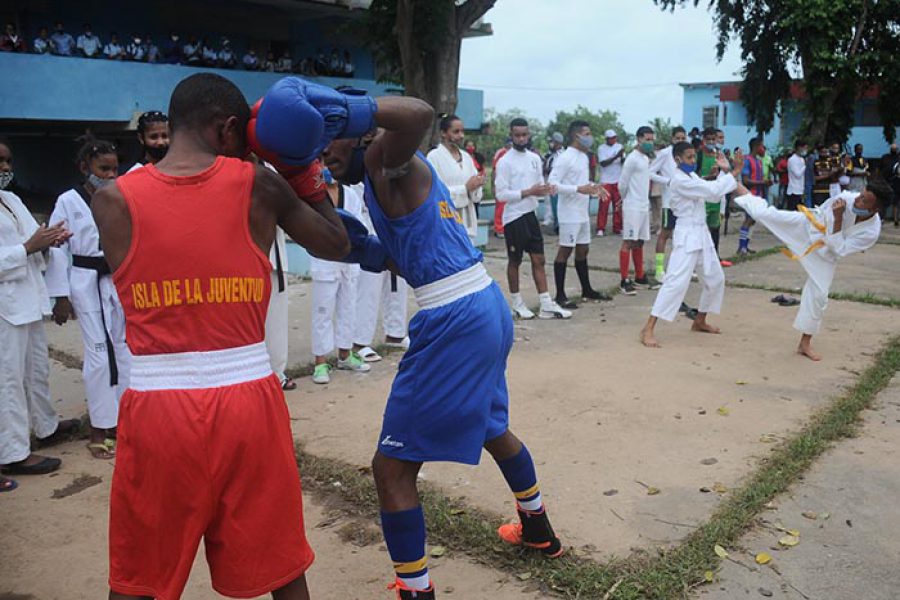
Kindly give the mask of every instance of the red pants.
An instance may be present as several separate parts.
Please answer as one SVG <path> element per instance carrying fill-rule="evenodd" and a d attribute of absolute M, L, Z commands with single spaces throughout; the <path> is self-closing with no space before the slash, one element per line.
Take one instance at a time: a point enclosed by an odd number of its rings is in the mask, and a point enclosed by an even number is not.
<path fill-rule="evenodd" d="M 499 234 L 503 234 L 504 230 L 503 224 L 502 220 L 505 203 L 495 199 L 494 210 L 494 227 L 495 233 Z"/>
<path fill-rule="evenodd" d="M 603 184 L 603 187 L 609 195 L 607 200 L 601 201 L 599 206 L 597 224 L 598 230 L 605 230 L 607 222 L 607 218 L 611 202 L 613 205 L 613 233 L 620 234 L 623 226 L 622 221 L 622 211 L 619 205 L 621 199 L 617 184 Z"/>

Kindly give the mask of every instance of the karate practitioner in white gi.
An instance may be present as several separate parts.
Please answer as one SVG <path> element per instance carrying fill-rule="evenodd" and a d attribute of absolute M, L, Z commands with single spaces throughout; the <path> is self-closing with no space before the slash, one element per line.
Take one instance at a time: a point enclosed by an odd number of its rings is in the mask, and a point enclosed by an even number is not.
<path fill-rule="evenodd" d="M 473 159 L 462 147 L 464 136 L 463 121 L 455 115 L 448 115 L 441 118 L 439 125 L 442 141 L 437 147 L 428 153 L 427 158 L 450 193 L 453 203 L 470 239 L 474 240 L 477 236 L 478 218 L 475 205 L 481 201 L 483 193 L 484 175 L 479 175 Z"/>
<path fill-rule="evenodd" d="M 84 350 L 83 371 L 90 423 L 92 431 L 88 448 L 96 459 L 107 459 L 115 457 L 115 429 L 117 425 L 119 399 L 128 386 L 131 356 L 125 341 L 125 323 L 124 314 L 100 247 L 99 234 L 90 207 L 91 196 L 98 189 L 112 182 L 117 175 L 118 163 L 115 145 L 89 136 L 79 152 L 77 162 L 85 178 L 84 183 L 59 195 L 50 223 L 65 222 L 74 234 L 67 242 L 53 251 L 46 276 L 48 292 L 55 301 L 53 316 L 56 323 L 62 325 L 70 318 L 76 318 L 81 329 Z"/>
<path fill-rule="evenodd" d="M 891 190 L 883 182 L 870 182 L 862 193 L 844 191 L 812 210 L 799 206 L 797 211 L 778 210 L 768 205 L 765 199 L 754 196 L 742 185 L 737 186 L 735 202 L 752 218 L 766 227 L 787 246 L 787 253 L 801 264 L 808 276 L 801 295 L 801 303 L 793 326 L 802 333 L 797 352 L 817 362 L 823 358 L 811 348 L 812 336 L 819 333 L 837 263 L 841 258 L 869 249 L 877 242 L 881 229 L 880 209 L 890 201 Z"/>
<path fill-rule="evenodd" d="M 6 190 L 13 178 L 11 148 L 5 143 L 0 141 L 0 465 L 5 473 L 24 475 L 49 473 L 59 468 L 61 460 L 31 453 L 30 436 L 32 430 L 43 446 L 57 437 L 77 431 L 78 421 L 60 421 L 50 399 L 48 351 L 43 316 L 50 313 L 50 305 L 43 277 L 48 249 L 62 243 L 71 235 L 63 223 L 39 226 L 18 196 Z M 0 492 L 10 491 L 17 486 L 14 480 L 0 476 Z"/>
<path fill-rule="evenodd" d="M 286 277 L 288 267 L 286 249 L 286 240 L 284 232 L 281 228 L 276 227 L 276 235 L 269 257 L 272 267 L 271 276 L 271 290 L 270 299 L 265 326 L 265 340 L 273 371 L 281 382 L 283 390 L 294 390 L 297 386 L 296 382 L 285 374 L 288 359 L 289 301 Z"/>
<path fill-rule="evenodd" d="M 673 155 L 678 168 L 670 183 L 670 202 L 676 221 L 673 233 L 673 249 L 670 256 L 665 278 L 651 310 L 651 314 L 640 335 L 641 342 L 647 347 L 659 347 L 654 331 L 658 318 L 672 322 L 678 313 L 691 281 L 691 275 L 697 267 L 703 288 L 701 293 L 697 316 L 692 323 L 692 330 L 709 333 L 720 333 L 719 329 L 706 322 L 707 313 L 720 313 L 724 294 L 724 273 L 716 252 L 711 234 L 706 222 L 706 202 L 711 202 L 735 189 L 736 179 L 743 163 L 740 151 L 736 152 L 735 160 L 736 170 L 729 173 L 730 165 L 725 155 L 719 153 L 716 161 L 721 173 L 715 181 L 705 181 L 695 174 L 696 152 L 689 142 L 680 142 L 673 147 Z"/>

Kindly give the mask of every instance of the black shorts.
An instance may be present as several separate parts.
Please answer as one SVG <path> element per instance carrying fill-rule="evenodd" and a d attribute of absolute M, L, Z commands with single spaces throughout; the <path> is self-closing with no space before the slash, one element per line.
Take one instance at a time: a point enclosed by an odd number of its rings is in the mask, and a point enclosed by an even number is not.
<path fill-rule="evenodd" d="M 664 230 L 670 231 L 674 230 L 677 218 L 671 209 L 665 209 L 662 214 L 662 226 Z"/>
<path fill-rule="evenodd" d="M 509 259 L 515 262 L 521 262 L 524 252 L 531 254 L 544 254 L 542 233 L 535 212 L 530 212 L 504 225 L 505 240 Z"/>

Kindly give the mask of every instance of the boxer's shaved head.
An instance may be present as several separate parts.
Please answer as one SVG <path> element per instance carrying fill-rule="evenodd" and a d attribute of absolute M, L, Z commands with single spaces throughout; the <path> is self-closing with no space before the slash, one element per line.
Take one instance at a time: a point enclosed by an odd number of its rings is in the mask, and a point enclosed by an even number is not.
<path fill-rule="evenodd" d="M 172 94 L 169 107 L 169 125 L 173 132 L 180 128 L 203 129 L 218 120 L 224 120 L 232 116 L 237 118 L 238 126 L 245 129 L 250 117 L 250 109 L 245 98 L 239 88 L 226 78 L 212 73 L 199 73 L 187 77 L 178 84 Z"/>

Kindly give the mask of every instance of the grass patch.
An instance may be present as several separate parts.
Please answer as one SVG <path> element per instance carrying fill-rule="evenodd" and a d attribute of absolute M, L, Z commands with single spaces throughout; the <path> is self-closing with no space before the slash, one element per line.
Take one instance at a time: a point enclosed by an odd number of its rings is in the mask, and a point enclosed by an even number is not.
<path fill-rule="evenodd" d="M 774 247 L 762 249 L 750 254 L 742 255 L 741 253 L 724 259 L 731 262 L 735 265 L 742 263 L 750 262 L 756 260 L 780 253 L 783 246 L 779 245 Z"/>
<path fill-rule="evenodd" d="M 830 299 L 841 301 L 848 301 L 866 304 L 896 308 L 900 307 L 900 299 L 889 297 L 878 296 L 870 292 L 862 293 L 847 293 L 833 292 L 828 295 Z M 770 285 L 766 284 L 759 284 L 735 282 L 726 282 L 726 286 L 730 288 L 760 290 L 781 293 L 798 294 L 801 292 L 801 288 Z"/>
<path fill-rule="evenodd" d="M 856 433 L 862 411 L 870 407 L 875 398 L 900 368 L 900 336 L 895 336 L 876 356 L 874 362 L 846 392 L 814 415 L 802 430 L 775 448 L 746 479 L 742 485 L 729 493 L 713 515 L 675 548 L 654 552 L 638 552 L 626 559 L 602 564 L 579 555 L 577 550 L 556 561 L 549 561 L 503 545 L 496 537 L 495 529 L 503 520 L 502 516 L 471 507 L 449 498 L 428 484 L 420 484 L 422 504 L 427 515 L 430 543 L 443 545 L 482 564 L 517 575 L 528 574 L 528 579 L 563 597 L 630 600 L 684 597 L 693 588 L 704 584 L 704 571 L 717 569 L 719 561 L 712 548 L 716 544 L 727 546 L 736 543 L 769 501 L 787 490 L 831 444 Z M 337 460 L 318 457 L 298 451 L 298 461 L 307 488 L 327 497 L 338 496 L 343 502 L 345 511 L 356 516 L 377 518 L 378 508 L 374 484 L 367 468 L 360 469 Z"/>

